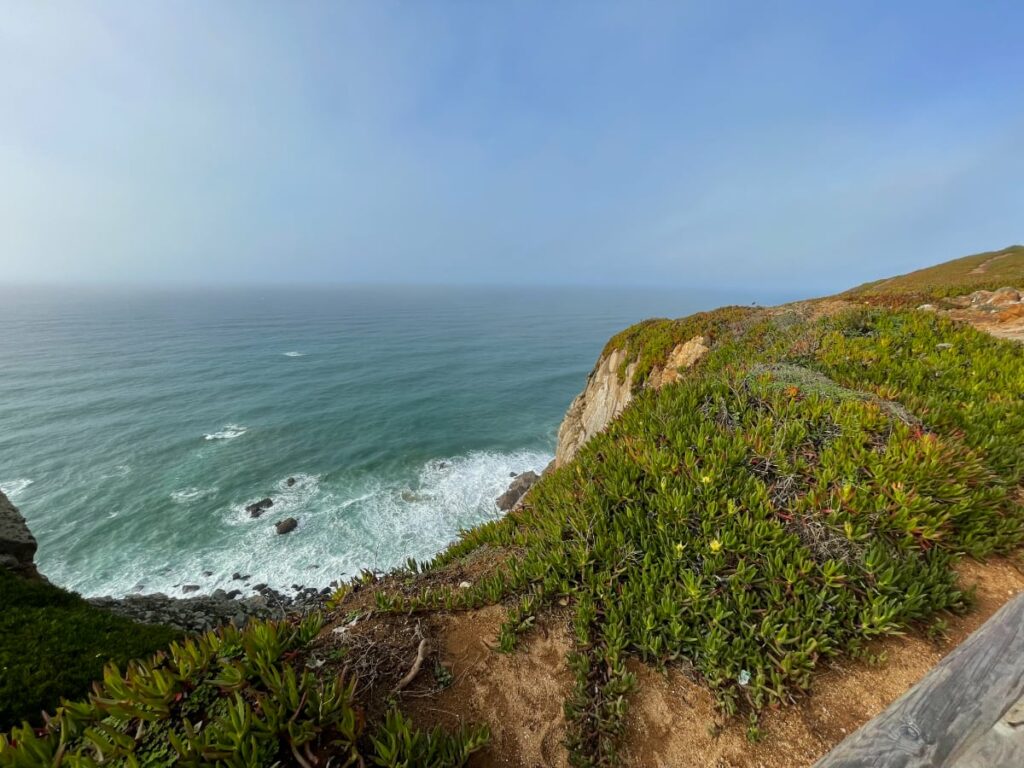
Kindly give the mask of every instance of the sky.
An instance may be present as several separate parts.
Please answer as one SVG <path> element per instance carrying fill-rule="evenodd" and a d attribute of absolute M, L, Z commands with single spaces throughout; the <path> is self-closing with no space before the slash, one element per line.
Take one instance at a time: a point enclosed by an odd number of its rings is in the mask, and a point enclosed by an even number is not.
<path fill-rule="evenodd" d="M 0 4 L 0 283 L 466 283 L 648 285 L 728 288 L 739 283 L 802 294 L 834 290 L 960 256 L 1024 241 L 1024 2 L 652 2 L 551 1 L 183 2 L 10 0 Z"/>

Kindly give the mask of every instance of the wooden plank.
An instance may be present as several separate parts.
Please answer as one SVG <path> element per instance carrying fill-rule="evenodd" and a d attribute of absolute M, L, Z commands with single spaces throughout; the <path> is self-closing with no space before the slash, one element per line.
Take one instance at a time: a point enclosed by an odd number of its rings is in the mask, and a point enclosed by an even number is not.
<path fill-rule="evenodd" d="M 988 731 L 967 747 L 966 751 L 952 764 L 950 768 L 991 768 L 995 766 L 1017 767 L 1024 766 L 1024 698 L 1022 698 Z"/>
<path fill-rule="evenodd" d="M 1017 595 L 937 665 L 924 678 L 879 715 L 861 727 L 815 764 L 815 768 L 977 768 L 1024 767 L 1024 725 L 1015 705 L 1024 697 L 1024 593 Z M 998 760 L 1002 762 L 976 762 L 980 760 Z"/>

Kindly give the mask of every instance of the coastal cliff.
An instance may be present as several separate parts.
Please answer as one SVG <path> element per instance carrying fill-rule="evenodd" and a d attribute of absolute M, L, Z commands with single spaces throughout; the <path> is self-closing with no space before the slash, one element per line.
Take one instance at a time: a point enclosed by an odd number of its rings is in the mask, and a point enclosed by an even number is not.
<path fill-rule="evenodd" d="M 635 379 L 638 367 L 637 361 L 629 359 L 627 349 L 615 348 L 602 354 L 588 378 L 585 388 L 571 403 L 558 431 L 555 466 L 560 467 L 571 461 L 582 446 L 620 415 L 635 395 Z M 641 387 L 651 387 L 656 389 L 678 380 L 680 372 L 696 364 L 709 350 L 705 337 L 698 335 L 675 346 L 662 365 L 658 365 Z"/>

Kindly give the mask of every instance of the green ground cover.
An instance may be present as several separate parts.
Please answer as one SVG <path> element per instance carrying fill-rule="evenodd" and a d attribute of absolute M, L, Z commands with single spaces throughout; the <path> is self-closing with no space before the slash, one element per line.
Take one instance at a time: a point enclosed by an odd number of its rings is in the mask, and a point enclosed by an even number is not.
<path fill-rule="evenodd" d="M 42 709 L 52 711 L 62 696 L 74 697 L 84 695 L 93 680 L 99 679 L 108 660 L 123 664 L 131 659 L 146 656 L 177 637 L 169 628 L 139 625 L 93 607 L 78 596 L 43 582 L 25 580 L 0 568 L 0 686 L 0 728 L 6 728 L 24 718 L 38 723 Z"/>
<path fill-rule="evenodd" d="M 381 723 L 368 724 L 354 701 L 354 682 L 343 675 L 319 675 L 298 663 L 303 649 L 316 638 L 322 627 L 322 617 L 315 614 L 297 622 L 253 622 L 241 631 L 229 625 L 217 631 L 171 644 L 168 651 L 127 665 L 124 672 L 110 664 L 87 701 L 65 702 L 41 733 L 27 725 L 0 736 L 0 767 L 9 768 L 121 766 L 220 766 L 232 768 L 285 765 L 325 765 L 329 756 L 333 765 L 441 768 L 461 765 L 489 739 L 486 728 L 465 728 L 450 735 L 439 730 L 418 732 L 398 710 L 391 710 Z"/>

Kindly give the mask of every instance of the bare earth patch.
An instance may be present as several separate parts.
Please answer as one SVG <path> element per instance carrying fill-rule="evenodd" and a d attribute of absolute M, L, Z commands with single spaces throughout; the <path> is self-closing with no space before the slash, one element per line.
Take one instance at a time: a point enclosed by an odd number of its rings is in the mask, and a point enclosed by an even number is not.
<path fill-rule="evenodd" d="M 510 655 L 493 650 L 500 625 L 505 617 L 505 609 L 501 605 L 438 617 L 441 640 L 440 659 L 455 677 L 452 685 L 435 695 L 417 697 L 414 691 L 403 697 L 403 707 L 419 726 L 443 725 L 450 728 L 463 723 L 488 723 L 492 737 L 490 745 L 471 760 L 474 767 L 511 766 L 538 767 L 567 765 L 563 704 L 572 685 L 572 677 L 565 661 L 571 644 L 566 616 L 550 616 L 521 641 L 520 649 Z"/>

